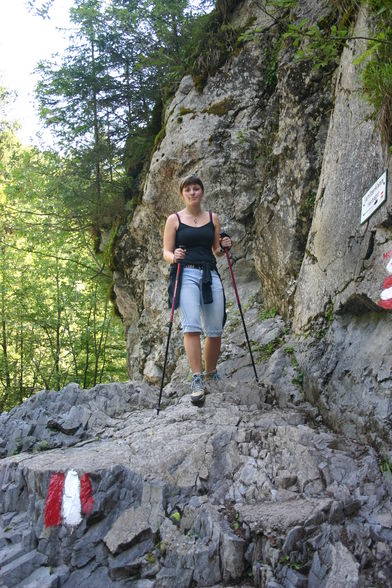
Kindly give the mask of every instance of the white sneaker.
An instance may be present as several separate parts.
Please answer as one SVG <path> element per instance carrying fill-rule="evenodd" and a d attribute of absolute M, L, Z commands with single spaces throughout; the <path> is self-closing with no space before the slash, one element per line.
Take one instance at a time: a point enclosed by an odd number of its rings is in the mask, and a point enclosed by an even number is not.
<path fill-rule="evenodd" d="M 205 392 L 203 378 L 203 374 L 193 374 L 191 385 L 191 399 L 192 403 L 199 403 L 203 401 L 205 396 Z"/>

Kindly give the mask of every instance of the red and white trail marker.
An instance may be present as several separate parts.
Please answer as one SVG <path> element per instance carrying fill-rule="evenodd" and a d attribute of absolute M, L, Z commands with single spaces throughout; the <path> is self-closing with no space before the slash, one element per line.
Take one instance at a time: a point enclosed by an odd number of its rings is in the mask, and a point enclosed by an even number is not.
<path fill-rule="evenodd" d="M 378 306 L 385 309 L 392 309 L 392 275 L 389 275 L 383 282 L 382 290 L 379 301 L 377 303 Z M 392 258 L 387 265 L 387 269 L 388 273 L 392 274 Z"/>
<path fill-rule="evenodd" d="M 92 510 L 94 503 L 91 480 L 89 474 L 84 474 L 80 479 L 78 473 L 74 470 L 70 470 L 65 474 L 61 472 L 57 473 L 51 475 L 45 506 L 44 521 L 46 527 L 58 526 L 63 523 L 72 526 L 78 525 L 82 520 L 82 514 L 88 514 Z"/>

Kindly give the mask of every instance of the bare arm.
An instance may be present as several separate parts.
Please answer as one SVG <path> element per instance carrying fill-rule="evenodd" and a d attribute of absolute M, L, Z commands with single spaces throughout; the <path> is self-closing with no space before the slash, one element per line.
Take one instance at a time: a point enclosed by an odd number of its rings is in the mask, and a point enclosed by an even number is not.
<path fill-rule="evenodd" d="M 163 256 L 166 262 L 171 264 L 173 263 L 177 263 L 179 260 L 184 258 L 186 251 L 179 248 L 175 249 L 176 232 L 178 227 L 178 220 L 175 214 L 171 214 L 168 218 L 166 222 L 164 233 L 163 246 Z"/>
<path fill-rule="evenodd" d="M 229 248 L 233 245 L 229 237 L 220 238 L 220 225 L 218 217 L 214 212 L 213 214 L 213 223 L 215 228 L 214 241 L 212 249 L 213 252 L 216 257 L 220 257 L 224 255 L 224 252 L 220 249 L 225 247 Z"/>

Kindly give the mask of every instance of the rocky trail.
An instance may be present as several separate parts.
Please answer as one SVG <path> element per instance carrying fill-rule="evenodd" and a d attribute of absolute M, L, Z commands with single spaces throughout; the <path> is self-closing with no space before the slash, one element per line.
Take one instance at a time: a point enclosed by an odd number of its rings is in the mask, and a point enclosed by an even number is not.
<path fill-rule="evenodd" d="M 101 385 L 86 391 L 71 383 L 60 392 L 41 392 L 1 417 L 1 501 L 0 576 L 3 587 L 84 587 L 130 586 L 138 588 L 209 586 L 323 587 L 392 586 L 392 476 L 386 463 L 384 468 L 374 450 L 326 429 L 315 409 L 303 400 L 296 381 L 292 347 L 288 344 L 275 350 L 267 361 L 258 362 L 261 384 L 252 380 L 252 368 L 235 327 L 224 349 L 220 370 L 224 378 L 209 393 L 202 408 L 191 405 L 180 362 L 165 392 L 160 415 L 155 414 L 159 388 L 138 382 Z M 67 524 L 63 501 L 60 520 L 48 526 L 48 490 L 56 474 L 71 472 L 81 481 L 87 473 L 91 484 L 90 509 L 79 512 L 78 524 Z M 251 325 L 252 340 L 259 340 L 259 350 L 282 333 L 283 323 L 279 317 Z"/>

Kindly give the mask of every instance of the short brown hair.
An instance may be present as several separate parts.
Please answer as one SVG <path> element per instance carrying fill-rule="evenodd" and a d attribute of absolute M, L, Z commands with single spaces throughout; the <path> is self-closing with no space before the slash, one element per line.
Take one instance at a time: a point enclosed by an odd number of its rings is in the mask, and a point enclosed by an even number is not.
<path fill-rule="evenodd" d="M 182 194 L 182 190 L 186 187 L 193 184 L 199 185 L 202 189 L 203 193 L 204 191 L 204 187 L 202 182 L 200 178 L 195 175 L 191 175 L 182 180 L 180 184 L 180 194 Z"/>

